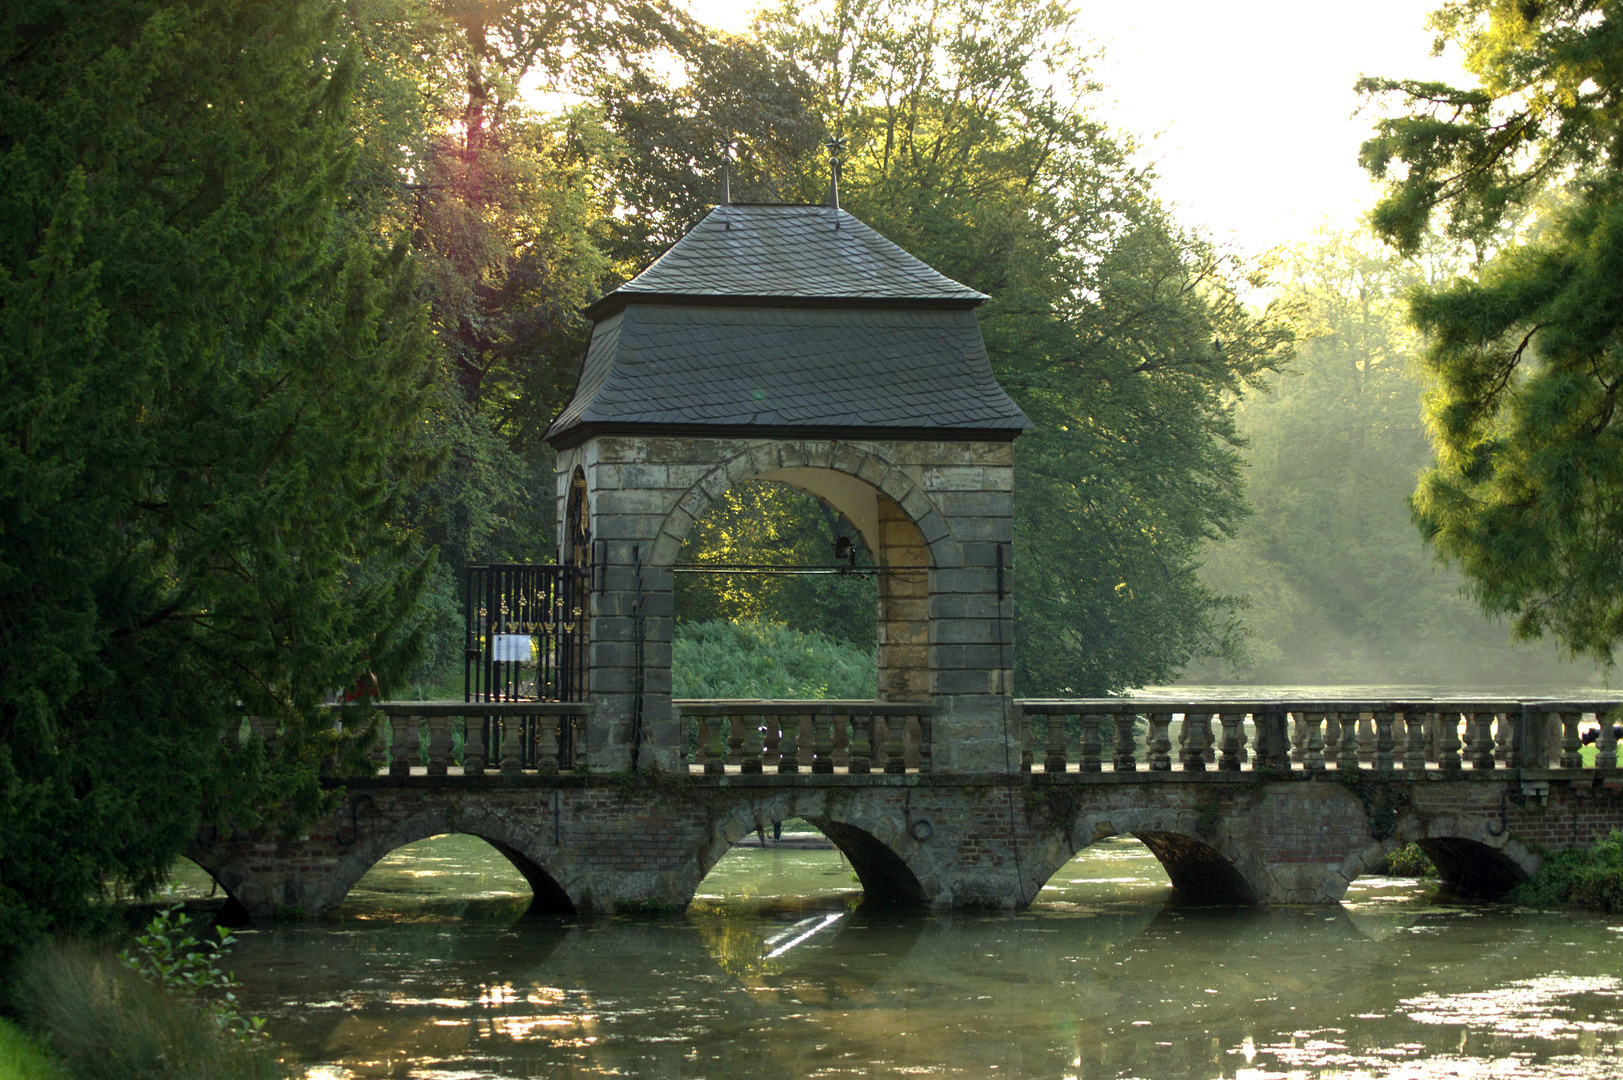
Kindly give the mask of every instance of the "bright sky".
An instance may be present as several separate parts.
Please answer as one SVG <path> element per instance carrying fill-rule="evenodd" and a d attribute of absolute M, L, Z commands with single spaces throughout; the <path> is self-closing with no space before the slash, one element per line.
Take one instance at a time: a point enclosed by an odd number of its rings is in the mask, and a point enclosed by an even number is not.
<path fill-rule="evenodd" d="M 1369 131 L 1368 121 L 1351 116 L 1358 104 L 1351 85 L 1362 74 L 1466 80 L 1453 61 L 1432 59 L 1425 18 L 1439 0 L 1360 0 L 1356 3 L 1303 0 L 1076 0 L 1083 25 L 1106 54 L 1095 70 L 1107 89 L 1097 108 L 1119 128 L 1139 138 L 1159 172 L 1161 196 L 1178 209 L 1179 217 L 1250 254 L 1306 238 L 1324 221 L 1351 227 L 1372 201 L 1373 188 L 1357 164 L 1357 148 Z M 744 30 L 752 5 L 726 0 L 689 0 L 697 17 L 721 29 Z"/>

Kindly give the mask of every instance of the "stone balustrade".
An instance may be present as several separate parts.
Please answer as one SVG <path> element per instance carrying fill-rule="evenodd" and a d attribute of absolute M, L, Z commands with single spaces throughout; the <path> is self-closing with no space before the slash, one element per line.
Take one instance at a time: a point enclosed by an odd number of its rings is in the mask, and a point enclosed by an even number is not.
<path fill-rule="evenodd" d="M 588 770 L 587 740 L 581 736 L 594 707 L 589 703 L 521 702 L 406 701 L 377 703 L 372 707 L 382 714 L 376 738 L 367 749 L 380 774 L 395 777 L 420 776 L 583 773 Z M 455 751 L 454 720 L 464 719 L 460 764 Z"/>
<path fill-rule="evenodd" d="M 810 773 L 814 774 L 927 773 L 931 771 L 931 719 L 937 710 L 929 704 L 856 700 L 789 700 L 673 700 L 681 731 L 686 736 L 685 755 L 690 771 L 701 774 Z"/>
<path fill-rule="evenodd" d="M 1583 768 L 1583 732 L 1598 728 L 1594 771 L 1618 773 L 1616 736 L 1612 721 L 1618 701 L 1446 699 L 1237 701 L 1159 697 L 1020 701 L 1020 769 L 1025 772 L 1180 771 L 1404 769 Z"/>

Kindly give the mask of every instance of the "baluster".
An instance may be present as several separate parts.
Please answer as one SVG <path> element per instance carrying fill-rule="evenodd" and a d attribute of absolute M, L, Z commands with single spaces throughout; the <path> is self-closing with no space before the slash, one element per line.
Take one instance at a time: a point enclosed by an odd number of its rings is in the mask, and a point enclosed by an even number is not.
<path fill-rule="evenodd" d="M 1470 751 L 1469 758 L 1473 769 L 1493 769 L 1496 764 L 1494 749 L 1493 726 L 1495 714 L 1491 712 L 1473 711 L 1467 715 L 1467 727 Z"/>
<path fill-rule="evenodd" d="M 1559 714 L 1562 727 L 1559 764 L 1560 768 L 1582 768 L 1582 759 L 1580 748 L 1582 744 L 1579 729 L 1582 714 L 1575 712 L 1563 712 Z"/>
<path fill-rule="evenodd" d="M 882 773 L 889 771 L 889 725 L 888 718 L 881 715 L 876 715 L 871 718 L 870 724 L 872 752 L 872 771 Z"/>
<path fill-rule="evenodd" d="M 1102 748 L 1100 734 L 1100 727 L 1103 716 L 1096 714 L 1082 714 L 1081 719 L 1081 744 L 1080 771 L 1086 773 L 1096 773 L 1101 771 Z"/>
<path fill-rule="evenodd" d="M 884 772 L 891 774 L 906 774 L 905 750 L 905 736 L 906 728 L 905 717 L 888 717 L 886 724 L 887 737 L 886 746 L 886 758 Z"/>
<path fill-rule="evenodd" d="M 1461 712 L 1451 709 L 1444 709 L 1437 714 L 1437 762 L 1442 771 L 1459 771 L 1462 767 L 1460 730 Z"/>
<path fill-rule="evenodd" d="M 1290 725 L 1291 765 L 1302 765 L 1307 763 L 1307 725 L 1302 722 L 1302 714 L 1298 712 L 1292 712 L 1288 714 L 1285 722 Z"/>
<path fill-rule="evenodd" d="M 1045 715 L 1047 727 L 1046 752 L 1044 762 L 1045 773 L 1065 773 L 1068 768 L 1068 760 L 1066 744 L 1066 716 L 1050 712 Z"/>
<path fill-rule="evenodd" d="M 763 774 L 764 749 L 766 734 L 763 728 L 763 718 L 745 713 L 737 715 L 741 733 L 741 758 L 739 769 L 742 774 Z"/>
<path fill-rule="evenodd" d="M 1119 713 L 1114 716 L 1115 735 L 1114 739 L 1113 770 L 1117 772 L 1137 772 L 1134 732 L 1136 714 L 1128 713 Z"/>
<path fill-rule="evenodd" d="M 428 716 L 429 734 L 428 761 L 425 773 L 431 776 L 447 776 L 452 758 L 451 733 L 451 716 L 446 716 Z"/>
<path fill-rule="evenodd" d="M 911 719 L 918 729 L 918 769 L 921 774 L 926 774 L 931 772 L 933 768 L 933 749 L 932 718 L 926 714 L 921 714 Z"/>
<path fill-rule="evenodd" d="M 500 769 L 503 774 L 517 774 L 522 771 L 521 750 L 522 721 L 520 717 L 512 716 L 503 716 L 496 719 L 499 732 L 500 762 Z"/>
<path fill-rule="evenodd" d="M 559 768 L 559 718 L 555 715 L 538 715 L 533 718 L 536 746 L 535 757 L 536 767 L 539 773 L 545 775 L 555 775 Z"/>
<path fill-rule="evenodd" d="M 746 735 L 746 717 L 742 714 L 731 714 L 725 718 L 727 726 L 726 744 L 727 748 L 726 765 L 739 767 L 743 772 L 744 758 L 744 746 Z M 717 717 L 718 726 L 723 718 Z"/>
<path fill-rule="evenodd" d="M 1358 719 L 1358 741 L 1360 762 L 1364 764 L 1373 765 L 1376 752 L 1375 744 L 1376 738 L 1373 716 L 1369 713 L 1360 713 Z"/>
<path fill-rule="evenodd" d="M 1427 715 L 1425 711 L 1412 704 L 1404 707 L 1403 713 L 1406 735 L 1406 746 L 1403 758 L 1403 768 L 1410 771 L 1426 769 L 1425 730 Z"/>
<path fill-rule="evenodd" d="M 1358 770 L 1361 764 L 1359 730 L 1360 714 L 1353 712 L 1341 712 L 1340 716 L 1341 736 L 1340 752 L 1337 758 L 1337 770 Z"/>
<path fill-rule="evenodd" d="M 919 768 L 922 733 L 919 716 L 911 715 L 905 718 L 904 733 L 904 759 L 907 769 L 917 771 Z"/>
<path fill-rule="evenodd" d="M 1388 707 L 1383 707 L 1373 712 L 1375 728 L 1375 752 L 1373 765 L 1376 770 L 1392 770 L 1395 766 L 1394 750 L 1395 744 L 1393 727 L 1396 711 Z"/>
<path fill-rule="evenodd" d="M 1294 714 L 1296 731 L 1303 733 L 1300 741 L 1304 744 L 1304 753 L 1301 760 L 1308 771 L 1324 771 L 1326 767 L 1324 752 L 1325 742 L 1321 734 L 1321 726 L 1326 718 L 1325 714 L 1298 711 Z"/>
<path fill-rule="evenodd" d="M 751 718 L 755 725 L 762 733 L 762 751 L 761 758 L 763 771 L 769 768 L 777 772 L 780 757 L 781 727 L 779 718 L 771 715 L 764 715 Z"/>
<path fill-rule="evenodd" d="M 1325 728 L 1323 739 L 1326 754 L 1325 758 L 1327 766 L 1335 761 L 1340 748 L 1341 732 L 1340 713 L 1326 712 L 1323 716 Z"/>
<path fill-rule="evenodd" d="M 414 735 L 416 731 L 416 717 L 393 715 L 386 717 L 391 729 L 389 776 L 409 776 L 411 767 L 409 753 L 408 734 Z"/>
<path fill-rule="evenodd" d="M 779 726 L 780 734 L 778 749 L 778 757 L 777 772 L 781 774 L 799 773 L 799 726 L 797 717 L 776 717 L 772 720 Z"/>
<path fill-rule="evenodd" d="M 832 768 L 836 770 L 843 769 L 849 771 L 850 762 L 849 747 L 850 717 L 846 715 L 837 715 L 832 718 L 831 749 Z"/>
<path fill-rule="evenodd" d="M 689 719 L 693 720 L 694 728 L 694 747 L 692 759 L 692 763 L 700 767 L 702 771 L 709 771 L 706 767 L 708 763 L 708 741 L 709 719 L 703 715 L 691 716 L 679 713 L 684 722 Z"/>
<path fill-rule="evenodd" d="M 853 774 L 866 774 L 871 772 L 874 756 L 873 717 L 866 715 L 852 715 L 851 720 L 852 739 L 848 750 L 849 758 L 848 773 Z"/>
<path fill-rule="evenodd" d="M 1172 716 L 1171 712 L 1153 711 L 1148 714 L 1147 751 L 1148 762 L 1150 771 L 1169 771 L 1172 765 L 1170 753 L 1171 748 L 1168 731 Z"/>
<path fill-rule="evenodd" d="M 812 773 L 817 774 L 832 774 L 835 769 L 833 739 L 833 716 L 817 715 L 807 718 L 813 729 L 813 752 Z"/>
<path fill-rule="evenodd" d="M 1561 715 L 1553 710 L 1543 714 L 1545 718 L 1543 729 L 1543 744 L 1547 758 L 1536 763 L 1541 767 L 1558 767 L 1561 759 L 1563 736 Z"/>
<path fill-rule="evenodd" d="M 1516 755 L 1516 725 L 1519 714 L 1512 712 L 1493 713 L 1493 760 L 1498 762 L 1500 768 L 1509 768 L 1511 760 Z"/>
<path fill-rule="evenodd" d="M 1244 713 L 1220 713 L 1219 717 L 1221 726 L 1221 758 L 1218 764 L 1221 771 L 1240 771 L 1243 763 L 1242 750 L 1245 740 L 1243 729 Z"/>
<path fill-rule="evenodd" d="M 733 717 L 717 713 L 711 713 L 704 717 L 704 771 L 712 775 L 727 772 L 727 730 Z"/>
<path fill-rule="evenodd" d="M 463 771 L 465 775 L 479 775 L 484 773 L 486 766 L 486 747 L 485 718 L 481 716 L 463 716 L 465 735 L 463 753 Z"/>
<path fill-rule="evenodd" d="M 1611 717 L 1605 711 L 1597 711 L 1596 718 L 1599 729 L 1599 736 L 1597 740 L 1597 750 L 1596 765 L 1598 769 L 1615 771 L 1617 767 L 1616 741 L 1616 732 Z"/>
<path fill-rule="evenodd" d="M 1182 762 L 1185 771 L 1205 771 L 1207 764 L 1207 753 L 1211 735 L 1211 713 L 1189 713 L 1185 712 L 1183 721 L 1184 743 Z"/>

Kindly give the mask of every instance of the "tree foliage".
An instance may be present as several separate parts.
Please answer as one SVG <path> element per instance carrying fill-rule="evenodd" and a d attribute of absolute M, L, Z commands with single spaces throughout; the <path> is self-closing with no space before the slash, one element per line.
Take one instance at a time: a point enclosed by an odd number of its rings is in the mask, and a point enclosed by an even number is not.
<path fill-rule="evenodd" d="M 399 632 L 427 570 L 395 528 L 403 490 L 424 475 L 411 441 L 423 404 L 422 326 L 401 257 L 333 226 L 347 167 L 343 105 L 355 68 L 317 4 L 244 0 L 128 0 L 96 6 L 32 0 L 8 6 L 0 30 L 0 520 L 0 950 L 33 927 L 73 925 L 111 877 L 141 891 L 158 880 L 186 837 L 201 825 L 250 826 L 281 810 L 296 819 L 321 803 L 316 766 L 344 745 L 319 706 L 324 692 L 373 669 L 387 682 L 411 660 L 412 636 Z M 235 743 L 245 714 L 280 725 L 279 750 Z"/>
<path fill-rule="evenodd" d="M 1235 671 L 1207 665 L 1190 677 L 1301 684 L 1559 685 L 1575 675 L 1547 649 L 1513 648 L 1505 628 L 1487 619 L 1463 593 L 1459 572 L 1436 564 L 1409 520 L 1406 498 L 1432 458 L 1422 419 L 1421 337 L 1408 325 L 1406 295 L 1458 265 L 1432 250 L 1422 259 L 1404 259 L 1370 239 L 1326 232 L 1293 252 L 1281 294 L 1295 310 L 1300 337 L 1296 359 L 1271 392 L 1242 400 L 1237 419 L 1248 446 L 1248 496 L 1256 510 L 1233 541 L 1214 550 L 1203 575 L 1219 591 L 1247 596 L 1248 662 Z"/>
<path fill-rule="evenodd" d="M 1017 686 L 1022 693 L 1098 693 L 1165 679 L 1194 656 L 1236 649 L 1231 601 L 1208 590 L 1196 573 L 1206 543 L 1230 534 L 1245 512 L 1233 403 L 1286 357 L 1291 332 L 1277 311 L 1250 311 L 1236 297 L 1247 276 L 1238 264 L 1174 224 L 1154 196 L 1153 178 L 1130 164 L 1130 147 L 1079 104 L 1094 90 L 1083 59 L 1066 43 L 1077 36 L 1074 13 L 1064 5 L 869 3 L 779 9 L 762 24 L 769 41 L 813 78 L 826 125 L 848 138 L 844 201 L 861 217 L 944 272 L 992 295 L 980 318 L 997 376 L 1037 426 L 1016 444 Z"/>
<path fill-rule="evenodd" d="M 1411 250 L 1440 210 L 1452 235 L 1496 252 L 1473 277 L 1421 290 L 1412 301 L 1412 318 L 1430 342 L 1424 361 L 1435 385 L 1427 400 L 1427 418 L 1438 460 L 1413 495 L 1414 521 L 1443 558 L 1460 565 L 1485 612 L 1511 617 L 1523 638 L 1551 634 L 1568 649 L 1610 663 L 1623 630 L 1623 450 L 1616 413 L 1623 376 L 1623 14 L 1615 3 L 1586 0 L 1535 3 L 1458 0 L 1433 16 L 1441 40 L 1459 45 L 1478 84 L 1463 91 L 1430 83 L 1366 80 L 1364 90 L 1391 98 L 1408 114 L 1385 120 L 1363 151 L 1364 164 L 1390 188 L 1373 215 L 1377 230 L 1402 250 Z M 1520 239 L 1502 239 L 1518 211 L 1543 206 Z"/>

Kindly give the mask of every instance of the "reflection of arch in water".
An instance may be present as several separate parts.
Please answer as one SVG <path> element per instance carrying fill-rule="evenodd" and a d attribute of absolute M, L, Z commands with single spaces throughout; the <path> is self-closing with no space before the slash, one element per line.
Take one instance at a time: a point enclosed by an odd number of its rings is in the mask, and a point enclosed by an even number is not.
<path fill-rule="evenodd" d="M 731 847 L 749 833 L 770 828 L 772 821 L 799 817 L 815 827 L 837 847 L 851 865 L 863 888 L 863 904 L 869 906 L 924 907 L 941 891 L 926 865 L 911 863 L 901 852 L 917 849 L 919 843 L 903 834 L 903 827 L 894 814 L 870 815 L 838 802 L 818 798 L 816 807 L 796 807 L 794 795 L 785 795 L 739 805 L 713 830 L 711 842 L 701 854 L 697 874 L 685 891 L 691 899 L 702 880 Z"/>

